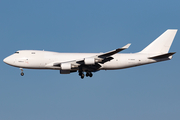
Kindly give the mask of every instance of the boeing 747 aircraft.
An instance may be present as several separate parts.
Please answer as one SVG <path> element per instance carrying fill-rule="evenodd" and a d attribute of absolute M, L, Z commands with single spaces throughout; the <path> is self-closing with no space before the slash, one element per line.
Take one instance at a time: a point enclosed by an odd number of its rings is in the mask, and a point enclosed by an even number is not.
<path fill-rule="evenodd" d="M 113 50 L 109 52 L 103 53 L 62 53 L 46 51 L 32 50 L 20 50 L 9 56 L 4 59 L 3 61 L 7 64 L 21 69 L 21 73 L 22 77 L 24 75 L 23 70 L 23 68 L 32 69 L 51 69 L 60 70 L 60 74 L 69 74 L 73 72 L 78 72 L 82 79 L 85 77 L 84 73 L 85 71 L 87 77 L 91 77 L 93 76 L 92 72 L 96 72 L 100 70 L 112 70 L 121 69 L 138 66 L 157 62 L 164 61 L 172 59 L 172 55 L 176 53 L 174 52 L 168 52 L 170 48 L 176 34 L 177 30 L 178 29 L 168 29 L 161 35 L 150 44 L 141 51 L 137 53 L 123 54 L 118 53 L 126 49 L 131 45 L 129 44 L 125 45 L 124 47 Z"/>

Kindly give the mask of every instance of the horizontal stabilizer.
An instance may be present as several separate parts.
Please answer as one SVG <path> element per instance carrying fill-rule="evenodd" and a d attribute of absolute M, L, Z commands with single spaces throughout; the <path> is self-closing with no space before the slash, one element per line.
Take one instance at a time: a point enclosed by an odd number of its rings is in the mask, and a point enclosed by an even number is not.
<path fill-rule="evenodd" d="M 171 56 L 177 52 L 171 52 L 173 53 L 169 53 L 156 56 L 150 57 L 148 58 L 151 59 L 158 59 L 167 58 Z"/>

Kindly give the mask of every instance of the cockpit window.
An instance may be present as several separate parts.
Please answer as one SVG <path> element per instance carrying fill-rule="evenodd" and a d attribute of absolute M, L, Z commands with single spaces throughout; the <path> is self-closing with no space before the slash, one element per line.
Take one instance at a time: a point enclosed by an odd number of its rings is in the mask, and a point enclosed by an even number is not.
<path fill-rule="evenodd" d="M 14 52 L 18 54 L 19 54 L 18 50 L 17 52 Z"/>

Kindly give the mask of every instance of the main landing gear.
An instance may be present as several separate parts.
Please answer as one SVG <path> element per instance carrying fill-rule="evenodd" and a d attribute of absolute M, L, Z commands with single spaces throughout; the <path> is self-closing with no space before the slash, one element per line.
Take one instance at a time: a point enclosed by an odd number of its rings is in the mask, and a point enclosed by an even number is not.
<path fill-rule="evenodd" d="M 87 76 L 91 77 L 94 75 L 90 72 L 86 72 L 86 77 L 89 77 Z"/>
<path fill-rule="evenodd" d="M 84 73 L 83 72 L 79 72 L 79 77 L 80 75 L 82 80 L 84 77 Z"/>
<path fill-rule="evenodd" d="M 86 77 L 92 77 L 94 75 L 90 72 L 86 72 Z M 83 79 L 85 75 L 84 74 L 83 72 L 79 72 L 79 77 L 80 75 L 82 80 Z"/>
<path fill-rule="evenodd" d="M 20 68 L 21 72 L 21 76 L 24 76 L 23 69 L 24 68 Z"/>

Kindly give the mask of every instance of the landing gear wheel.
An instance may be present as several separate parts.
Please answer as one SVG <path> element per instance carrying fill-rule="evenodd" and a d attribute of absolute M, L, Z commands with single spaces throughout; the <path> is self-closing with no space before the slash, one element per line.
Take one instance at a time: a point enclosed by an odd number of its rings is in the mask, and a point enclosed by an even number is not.
<path fill-rule="evenodd" d="M 84 78 L 84 74 L 82 72 L 81 77 L 82 80 Z"/>
<path fill-rule="evenodd" d="M 84 77 L 84 76 L 83 72 L 79 72 L 79 77 L 80 75 L 82 80 Z"/>
<path fill-rule="evenodd" d="M 92 77 L 94 75 L 90 72 L 89 76 Z"/>
<path fill-rule="evenodd" d="M 89 72 L 87 72 L 86 75 L 86 77 L 90 76 Z"/>
<path fill-rule="evenodd" d="M 86 75 L 86 77 L 92 77 L 94 75 L 90 72 L 87 72 Z"/>
<path fill-rule="evenodd" d="M 25 73 L 21 72 L 21 76 L 24 76 L 24 74 Z"/>
<path fill-rule="evenodd" d="M 20 68 L 21 72 L 21 76 L 24 76 L 23 69 L 24 68 Z"/>

